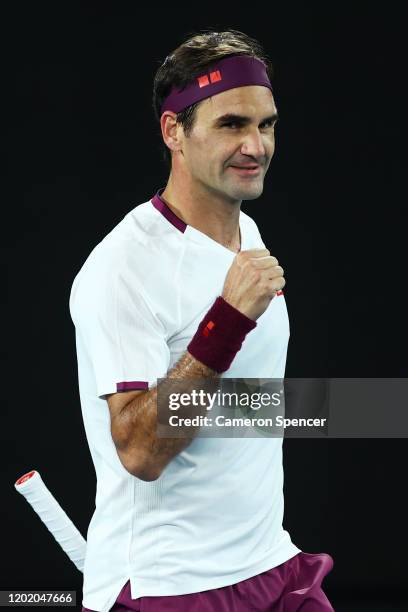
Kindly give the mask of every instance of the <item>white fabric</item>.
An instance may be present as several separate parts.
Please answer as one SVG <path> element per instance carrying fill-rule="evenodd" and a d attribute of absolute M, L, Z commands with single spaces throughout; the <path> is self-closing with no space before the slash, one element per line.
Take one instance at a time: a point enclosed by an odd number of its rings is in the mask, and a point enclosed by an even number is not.
<path fill-rule="evenodd" d="M 151 387 L 179 360 L 203 317 L 221 291 L 235 254 L 193 227 L 181 231 L 148 201 L 135 207 L 94 249 L 74 280 L 70 300 L 70 312 L 75 325 L 80 395 L 84 425 L 97 478 L 96 507 L 87 533 L 87 550 L 84 571 L 83 605 L 93 610 L 108 612 L 126 581 L 130 579 L 132 597 L 186 594 L 231 585 L 279 565 L 300 552 L 282 526 L 284 504 L 283 495 L 282 438 L 196 438 L 191 445 L 172 460 L 157 481 L 145 482 L 129 474 L 120 462 L 111 436 L 109 410 L 104 394 L 116 392 L 117 383 L 133 381 L 147 382 Z M 284 378 L 289 326 L 285 298 L 282 294 L 275 297 L 248 336 L 225 376 L 241 378 Z M 264 246 L 255 222 L 241 210 L 240 219 L 242 250 Z"/>

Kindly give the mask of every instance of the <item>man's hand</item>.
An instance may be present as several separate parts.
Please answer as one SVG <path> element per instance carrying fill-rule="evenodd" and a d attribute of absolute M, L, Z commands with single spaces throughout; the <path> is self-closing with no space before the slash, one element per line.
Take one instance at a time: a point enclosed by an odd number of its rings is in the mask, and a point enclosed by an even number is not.
<path fill-rule="evenodd" d="M 275 257 L 270 255 L 269 249 L 253 249 L 239 252 L 236 256 L 227 274 L 223 289 L 222 296 L 227 302 L 251 319 L 256 320 L 262 315 L 277 292 L 285 286 L 284 271 Z"/>

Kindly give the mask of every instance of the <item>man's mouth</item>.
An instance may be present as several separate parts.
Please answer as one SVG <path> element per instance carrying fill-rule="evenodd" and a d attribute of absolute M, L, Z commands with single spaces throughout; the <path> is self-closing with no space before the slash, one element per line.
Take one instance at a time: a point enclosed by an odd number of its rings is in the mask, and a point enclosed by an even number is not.
<path fill-rule="evenodd" d="M 240 174 L 245 176 L 246 175 L 250 176 L 259 174 L 260 170 L 261 170 L 261 166 L 257 165 L 253 165 L 237 166 L 231 165 L 230 167 L 234 170 Z"/>

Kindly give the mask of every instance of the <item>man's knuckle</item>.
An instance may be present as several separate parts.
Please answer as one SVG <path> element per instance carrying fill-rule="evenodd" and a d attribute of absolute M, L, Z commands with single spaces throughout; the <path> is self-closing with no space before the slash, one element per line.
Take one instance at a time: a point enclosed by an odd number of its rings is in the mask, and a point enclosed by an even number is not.
<path fill-rule="evenodd" d="M 262 297 L 266 297 L 270 295 L 271 288 L 269 283 L 265 280 L 260 283 L 260 293 Z"/>
<path fill-rule="evenodd" d="M 250 256 L 250 255 L 249 251 L 245 250 L 241 251 L 237 254 L 237 257 L 243 260 L 247 260 Z"/>
<path fill-rule="evenodd" d="M 255 268 L 252 268 L 251 271 L 251 278 L 253 282 L 259 283 L 262 278 L 262 275 L 260 270 Z"/>

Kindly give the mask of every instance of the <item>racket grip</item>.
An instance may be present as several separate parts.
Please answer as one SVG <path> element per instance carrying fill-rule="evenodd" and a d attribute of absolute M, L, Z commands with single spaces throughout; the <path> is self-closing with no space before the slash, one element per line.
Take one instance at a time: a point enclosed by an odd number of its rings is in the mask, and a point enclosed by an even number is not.
<path fill-rule="evenodd" d="M 86 553 L 86 541 L 46 486 L 37 470 L 32 470 L 21 477 L 17 480 L 14 486 L 19 493 L 23 495 L 31 506 L 71 560 L 82 573 L 83 571 Z"/>

